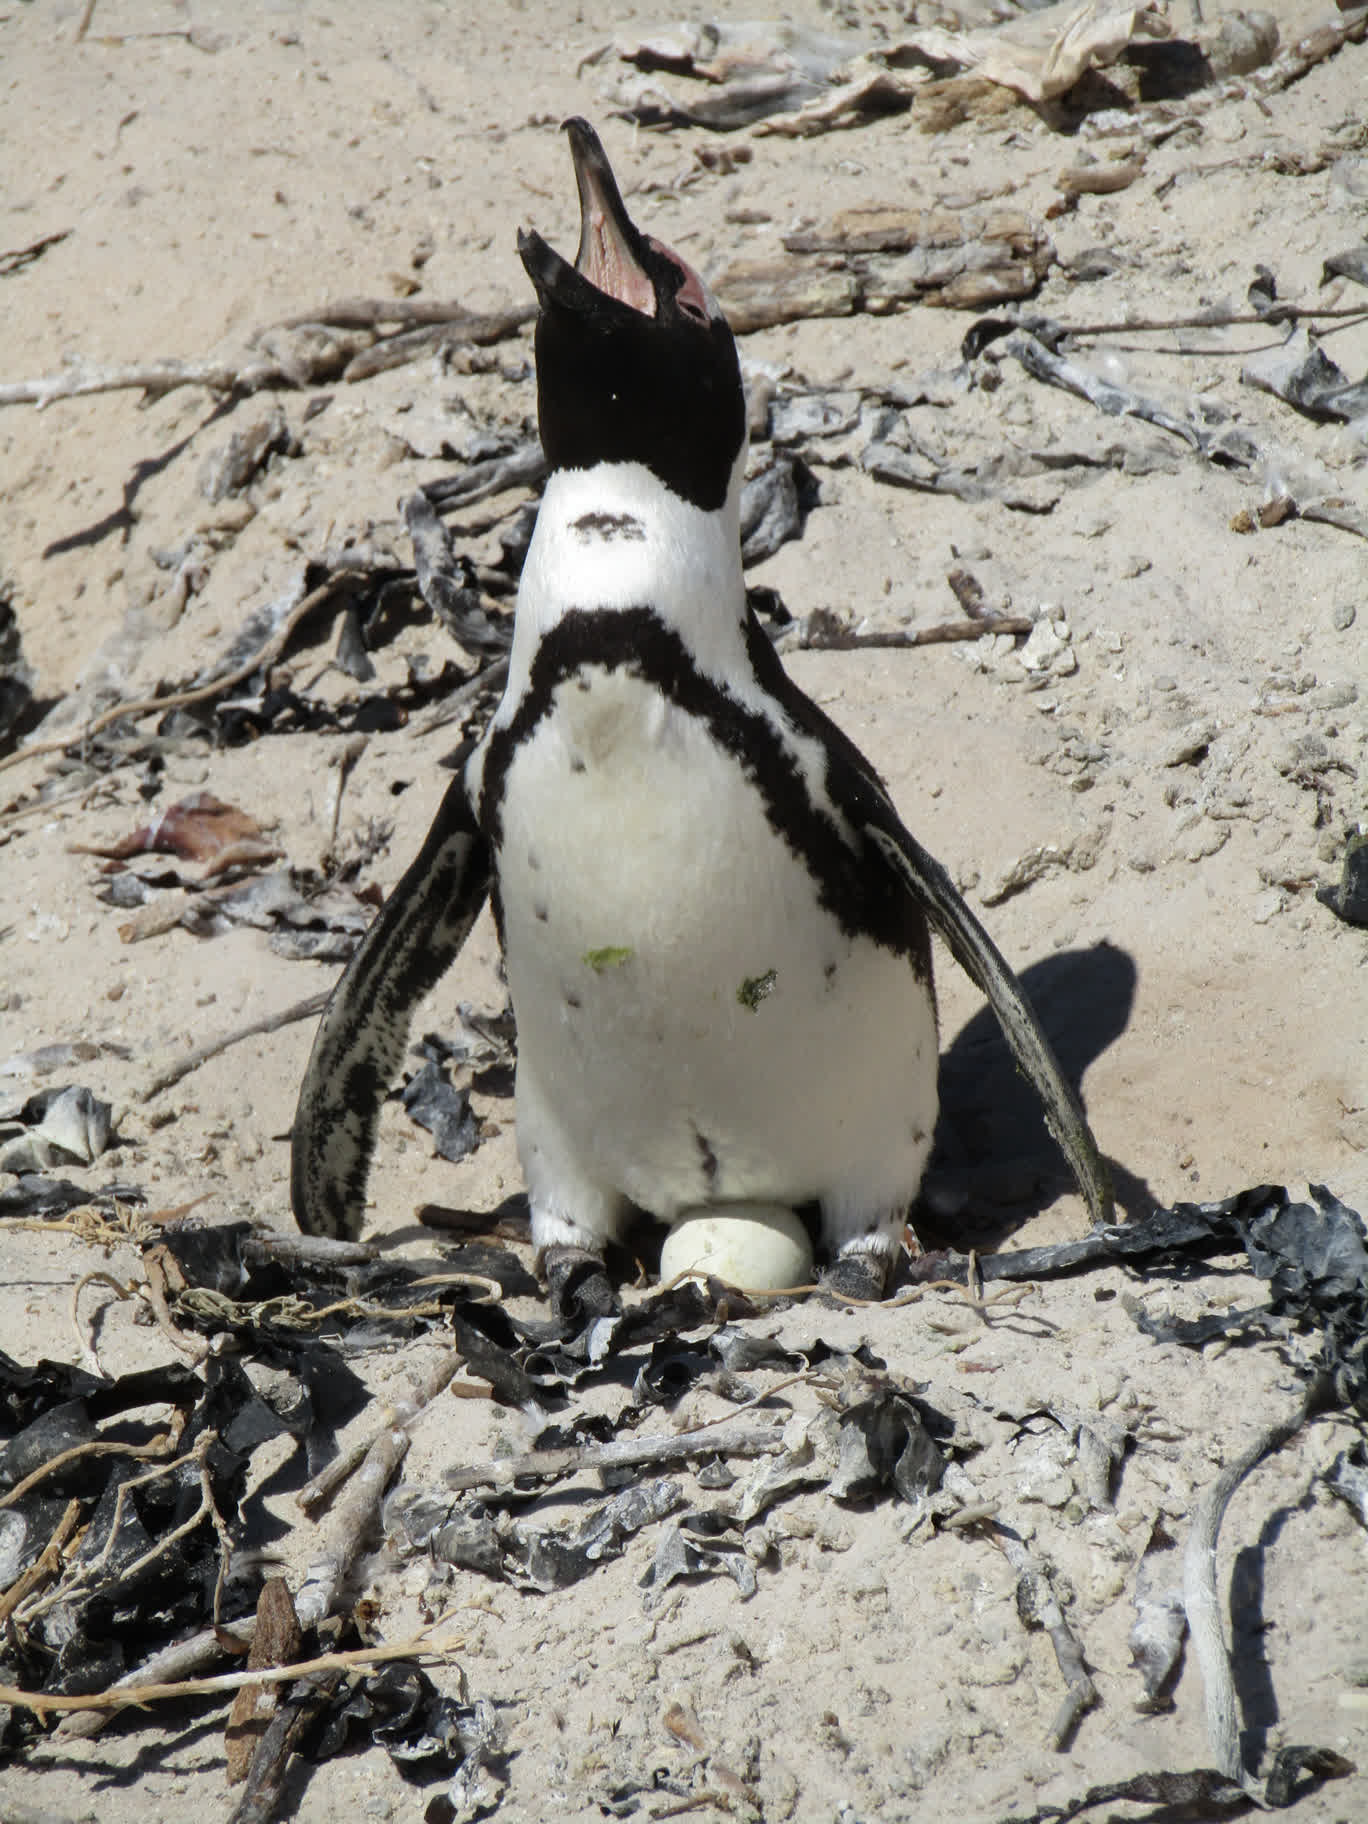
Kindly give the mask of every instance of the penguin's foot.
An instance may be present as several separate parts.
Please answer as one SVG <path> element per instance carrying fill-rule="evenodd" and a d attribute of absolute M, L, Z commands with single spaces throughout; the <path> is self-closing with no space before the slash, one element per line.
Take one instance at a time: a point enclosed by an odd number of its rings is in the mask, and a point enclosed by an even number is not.
<path fill-rule="evenodd" d="M 558 1321 L 573 1330 L 582 1329 L 585 1324 L 598 1318 L 616 1315 L 622 1308 L 609 1279 L 601 1256 L 578 1246 L 561 1244 L 545 1247 L 542 1256 L 542 1266 L 550 1291 L 553 1314 Z"/>
<path fill-rule="evenodd" d="M 891 1260 L 885 1253 L 862 1249 L 841 1254 L 822 1276 L 822 1291 L 829 1303 L 838 1303 L 846 1299 L 864 1302 L 877 1302 L 884 1298 Z"/>

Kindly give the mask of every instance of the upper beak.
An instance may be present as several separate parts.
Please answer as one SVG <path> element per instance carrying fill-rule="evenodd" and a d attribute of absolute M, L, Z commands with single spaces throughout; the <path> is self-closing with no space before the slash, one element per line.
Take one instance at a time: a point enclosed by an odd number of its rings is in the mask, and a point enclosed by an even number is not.
<path fill-rule="evenodd" d="M 581 229 L 575 268 L 598 289 L 651 316 L 656 312 L 655 288 L 641 266 L 635 249 L 641 239 L 628 215 L 610 165 L 596 132 L 582 117 L 570 117 L 563 128 L 569 138 L 581 208 Z"/>
<path fill-rule="evenodd" d="M 570 143 L 581 208 L 581 230 L 576 260 L 573 268 L 536 233 L 519 233 L 518 250 L 543 302 L 553 301 L 588 314 L 594 309 L 595 295 L 611 298 L 650 317 L 656 315 L 657 303 L 654 285 L 639 260 L 640 235 L 628 215 L 606 154 L 594 129 L 582 117 L 572 117 L 563 124 Z"/>

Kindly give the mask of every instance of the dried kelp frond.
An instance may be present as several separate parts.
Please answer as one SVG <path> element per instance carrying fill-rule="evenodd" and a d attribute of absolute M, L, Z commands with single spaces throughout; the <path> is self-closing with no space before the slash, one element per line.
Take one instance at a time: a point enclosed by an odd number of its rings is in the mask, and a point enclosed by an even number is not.
<path fill-rule="evenodd" d="M 1182 1564 L 1174 1541 L 1156 1521 L 1136 1574 L 1134 1604 L 1136 1616 L 1127 1641 L 1133 1664 L 1141 1675 L 1143 1694 L 1135 1708 L 1146 1711 L 1170 1710 L 1174 1705 L 1167 1693 L 1179 1660 L 1188 1627 L 1182 1585 Z"/>
<path fill-rule="evenodd" d="M 650 1568 L 641 1580 L 647 1610 L 659 1604 L 668 1588 L 681 1578 L 725 1574 L 734 1580 L 743 1601 L 754 1595 L 757 1585 L 755 1570 L 744 1541 L 730 1516 L 700 1514 L 686 1515 L 672 1522 L 665 1530 L 659 1542 Z"/>
<path fill-rule="evenodd" d="M 629 1540 L 639 1531 L 666 1518 L 684 1503 L 682 1487 L 667 1479 L 635 1484 L 612 1497 L 567 1533 L 515 1526 L 508 1547 L 525 1576 L 536 1587 L 545 1591 L 569 1587 L 591 1573 L 599 1565 L 621 1556 Z"/>
<path fill-rule="evenodd" d="M 508 652 L 513 634 L 510 620 L 490 617 L 484 607 L 472 564 L 452 551 L 447 532 L 428 494 L 421 491 L 406 498 L 401 507 L 413 546 L 419 586 L 425 600 L 452 638 L 472 654 L 497 657 Z"/>
<path fill-rule="evenodd" d="M 1337 883 L 1317 887 L 1316 897 L 1346 923 L 1368 927 L 1368 834 L 1352 836 L 1346 846 L 1341 877 Z"/>
<path fill-rule="evenodd" d="M 1327 354 L 1304 324 L 1296 327 L 1283 346 L 1248 357 L 1241 371 L 1242 381 L 1280 398 L 1311 418 L 1344 422 L 1368 413 L 1368 379 L 1353 383 Z"/>
<path fill-rule="evenodd" d="M 5 1446 L 0 1477 L 6 1506 L 31 1521 L 41 1505 L 59 1498 L 77 1502 L 81 1524 L 74 1549 L 53 1561 L 45 1574 L 14 1592 L 0 1678 L 56 1693 L 99 1690 L 154 1645 L 220 1611 L 228 1618 L 253 1601 L 252 1578 L 227 1583 L 228 1559 L 245 1484 L 247 1458 L 228 1443 L 229 1424 L 250 1390 L 237 1363 L 207 1363 L 203 1380 L 185 1369 L 151 1371 L 112 1383 L 68 1371 L 60 1377 L 78 1397 L 40 1413 Z M 151 1405 L 172 1407 L 173 1417 L 131 1421 L 126 1415 Z M 119 1415 L 117 1435 L 107 1438 L 100 1429 L 102 1419 Z M 36 1371 L 51 1383 L 53 1370 Z"/>
<path fill-rule="evenodd" d="M 457 1162 L 473 1153 L 479 1146 L 482 1136 L 481 1124 L 470 1107 L 469 1092 L 453 1085 L 439 1064 L 430 1060 L 408 1077 L 398 1094 L 404 1107 L 414 1122 L 432 1134 L 435 1154 L 449 1161 Z"/>
<path fill-rule="evenodd" d="M 801 537 L 805 516 L 819 500 L 819 487 L 811 471 L 801 459 L 787 454 L 774 458 L 744 483 L 740 506 L 740 526 L 743 564 L 755 564 L 774 554 L 786 542 Z"/>
<path fill-rule="evenodd" d="M 69 1164 L 89 1165 L 102 1156 L 113 1141 L 111 1106 L 84 1086 L 74 1085 L 61 1088 L 48 1088 L 28 1098 L 13 1112 L 0 1109 L 0 1171 L 21 1175 Z M 11 1122 L 24 1131 L 6 1137 L 5 1129 Z"/>
<path fill-rule="evenodd" d="M 1293 1202 L 1284 1186 L 1259 1186 L 1215 1203 L 1175 1205 L 1126 1224 L 1097 1226 L 1081 1239 L 1051 1247 L 1002 1252 L 979 1262 L 984 1281 L 1049 1277 L 1108 1261 L 1160 1267 L 1176 1259 L 1206 1259 L 1233 1254 L 1246 1254 L 1251 1271 L 1272 1285 L 1267 1307 L 1221 1317 L 1212 1331 L 1203 1320 L 1188 1328 L 1172 1326 L 1166 1334 L 1189 1346 L 1248 1328 L 1256 1334 L 1287 1333 L 1294 1329 L 1319 1335 L 1319 1351 L 1309 1370 L 1328 1377 L 1338 1403 L 1368 1415 L 1368 1249 L 1362 1217 L 1323 1186 L 1312 1184 L 1310 1202 Z M 956 1256 L 927 1256 L 921 1270 L 939 1277 L 960 1276 L 968 1266 Z"/>
<path fill-rule="evenodd" d="M 385 1747 L 399 1772 L 408 1780 L 425 1782 L 456 1769 L 469 1751 L 475 1720 L 475 1706 L 461 1704 L 437 1691 L 429 1675 L 415 1663 L 399 1660 L 377 1668 L 356 1683 L 331 1709 L 317 1738 L 307 1746 L 308 1758 L 321 1762 L 343 1751 L 350 1745 L 375 1741 Z"/>
<path fill-rule="evenodd" d="M 53 1180 L 35 1173 L 25 1172 L 12 1185 L 0 1190 L 0 1221 L 11 1218 L 57 1222 L 88 1206 L 112 1224 L 117 1223 L 119 1204 L 141 1205 L 146 1199 L 141 1187 L 130 1184 L 114 1183 L 98 1188 L 81 1187 L 68 1180 Z"/>

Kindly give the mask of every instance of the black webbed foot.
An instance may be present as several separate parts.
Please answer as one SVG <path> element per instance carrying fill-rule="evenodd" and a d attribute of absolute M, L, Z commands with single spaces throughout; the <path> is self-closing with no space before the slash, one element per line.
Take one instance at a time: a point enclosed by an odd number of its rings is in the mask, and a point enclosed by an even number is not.
<path fill-rule="evenodd" d="M 617 1315 L 622 1309 L 601 1257 L 585 1249 L 570 1245 L 546 1247 L 542 1257 L 542 1267 L 548 1284 L 554 1318 L 573 1332 L 581 1330 L 586 1324 L 599 1318 Z"/>
<path fill-rule="evenodd" d="M 849 1252 L 838 1257 L 822 1276 L 822 1292 L 829 1302 L 836 1303 L 849 1299 L 864 1302 L 876 1302 L 884 1298 L 891 1263 L 888 1256 L 874 1251 L 862 1250 Z"/>

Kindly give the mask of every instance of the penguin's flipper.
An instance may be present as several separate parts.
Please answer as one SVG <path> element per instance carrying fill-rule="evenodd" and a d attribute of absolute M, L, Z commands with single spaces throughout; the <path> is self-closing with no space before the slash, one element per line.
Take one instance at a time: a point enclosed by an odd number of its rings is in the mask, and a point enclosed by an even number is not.
<path fill-rule="evenodd" d="M 461 773 L 447 790 L 421 851 L 390 895 L 340 979 L 321 1018 L 297 1104 L 291 1139 L 291 1203 L 299 1227 L 307 1233 L 355 1238 L 362 1229 L 366 1181 L 383 1097 L 401 1062 L 414 1009 L 455 960 L 489 892 L 492 878 L 492 853 L 475 820 Z"/>
<path fill-rule="evenodd" d="M 929 923 L 947 944 L 958 963 L 989 1000 L 1017 1062 L 1041 1098 L 1047 1126 L 1069 1160 L 1095 1225 L 1110 1223 L 1115 1215 L 1109 1174 L 1082 1107 L 1013 971 L 944 869 L 898 821 L 882 818 L 865 824 L 865 834 L 924 910 Z"/>

